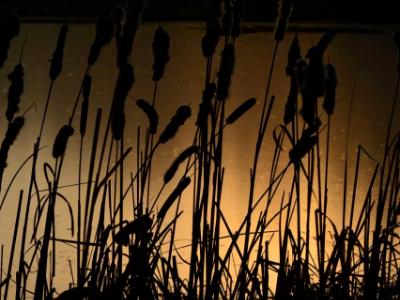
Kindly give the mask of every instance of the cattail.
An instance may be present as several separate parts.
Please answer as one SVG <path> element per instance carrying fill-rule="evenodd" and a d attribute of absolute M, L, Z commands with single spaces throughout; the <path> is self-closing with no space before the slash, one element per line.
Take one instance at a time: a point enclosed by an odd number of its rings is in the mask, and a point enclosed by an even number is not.
<path fill-rule="evenodd" d="M 234 48 L 232 44 L 227 44 L 223 50 L 222 55 L 219 72 L 218 73 L 218 81 L 216 95 L 218 100 L 225 100 L 228 96 L 229 89 L 231 81 L 231 77 L 233 73 L 235 58 Z"/>
<path fill-rule="evenodd" d="M 83 97 L 82 105 L 81 109 L 80 130 L 81 137 L 84 137 L 86 130 L 88 113 L 89 105 L 89 99 L 91 88 L 92 79 L 90 75 L 86 75 L 83 81 L 82 95 Z"/>
<path fill-rule="evenodd" d="M 158 121 L 159 119 L 158 114 L 153 105 L 152 105 L 145 100 L 144 99 L 140 99 L 136 101 L 136 105 L 146 114 L 149 120 L 149 132 L 154 135 L 157 131 L 158 125 Z"/>
<path fill-rule="evenodd" d="M 141 17 L 147 1 L 145 0 L 127 0 L 124 9 L 125 15 L 119 19 L 124 20 L 119 31 L 119 36 L 117 39 L 117 64 L 120 69 L 127 64 L 129 56 L 131 52 L 135 36 L 140 23 Z"/>
<path fill-rule="evenodd" d="M 275 33 L 274 37 L 277 42 L 279 42 L 283 40 L 289 18 L 292 12 L 292 11 L 294 0 L 281 0 L 280 3 L 279 11 L 275 29 Z"/>
<path fill-rule="evenodd" d="M 313 123 L 316 117 L 316 113 L 317 97 L 311 95 L 304 91 L 302 91 L 302 104 L 301 113 L 304 120 L 309 126 Z"/>
<path fill-rule="evenodd" d="M 289 157 L 291 162 L 295 164 L 299 164 L 301 160 L 302 156 L 303 157 L 317 144 L 318 140 L 318 136 L 316 135 L 303 134 L 297 143 L 289 153 Z"/>
<path fill-rule="evenodd" d="M 290 76 L 291 81 L 290 84 L 290 89 L 287 101 L 285 106 L 284 117 L 284 124 L 287 125 L 294 120 L 295 114 L 296 114 L 298 97 L 298 89 L 296 76 L 293 71 Z"/>
<path fill-rule="evenodd" d="M 111 129 L 113 138 L 117 141 L 121 140 L 123 136 L 124 132 L 125 124 L 125 114 L 123 110 L 119 109 L 115 110 L 114 110 L 113 116 L 112 118 Z"/>
<path fill-rule="evenodd" d="M 184 105 L 179 107 L 175 115 L 171 120 L 164 130 L 160 135 L 159 139 L 159 143 L 165 144 L 168 141 L 172 138 L 173 138 L 176 133 L 181 125 L 183 125 L 186 120 L 191 116 L 191 110 L 189 106 Z"/>
<path fill-rule="evenodd" d="M 291 74 L 296 72 L 296 67 L 297 63 L 301 58 L 301 51 L 299 43 L 298 35 L 296 34 L 293 40 L 289 49 L 288 58 L 288 63 L 286 67 L 286 73 L 289 77 Z"/>
<path fill-rule="evenodd" d="M 325 51 L 329 45 L 333 40 L 336 34 L 336 30 L 330 30 L 323 34 L 317 44 L 309 50 L 305 58 L 309 58 L 310 60 L 315 59 L 321 59 Z"/>
<path fill-rule="evenodd" d="M 190 183 L 191 181 L 190 177 L 185 177 L 185 178 L 181 180 L 173 191 L 166 200 L 159 211 L 157 216 L 158 220 L 163 220 L 166 214 L 175 201 L 182 193 L 187 187 Z"/>
<path fill-rule="evenodd" d="M 58 158 L 64 155 L 67 145 L 69 137 L 73 135 L 74 131 L 72 127 L 69 125 L 64 125 L 59 131 L 55 139 L 53 146 L 52 154 L 54 158 Z"/>
<path fill-rule="evenodd" d="M 114 139 L 119 140 L 122 138 L 125 125 L 125 115 L 124 111 L 125 103 L 126 98 L 135 80 L 133 71 L 133 67 L 129 64 L 128 64 L 123 67 L 121 67 L 119 73 L 114 94 L 112 107 L 111 114 L 111 119 L 112 117 L 111 124 L 112 134 Z"/>
<path fill-rule="evenodd" d="M 244 114 L 253 107 L 256 103 L 256 99 L 255 98 L 251 98 L 247 100 L 234 110 L 226 119 L 226 123 L 228 124 L 232 124 Z"/>
<path fill-rule="evenodd" d="M 126 246 L 129 244 L 129 236 L 133 234 L 134 234 L 139 238 L 140 238 L 146 235 L 149 231 L 151 227 L 153 222 L 151 218 L 147 215 L 142 215 L 122 228 L 117 234 L 115 234 L 114 238 L 117 243 Z"/>
<path fill-rule="evenodd" d="M 19 34 L 20 30 L 20 21 L 17 15 L 11 10 L 6 10 L 0 11 L 0 68 L 2 68 L 8 56 L 8 52 L 12 39 Z"/>
<path fill-rule="evenodd" d="M 14 69 L 13 72 L 8 75 L 8 79 L 12 82 L 8 91 L 8 105 L 6 113 L 7 120 L 10 122 L 13 120 L 14 116 L 19 110 L 20 98 L 23 92 L 24 88 L 24 83 L 23 79 L 24 73 L 23 67 L 21 64 L 17 64 Z"/>
<path fill-rule="evenodd" d="M 6 165 L 9 150 L 11 146 L 15 141 L 24 124 L 25 120 L 24 117 L 20 116 L 14 119 L 8 126 L 5 137 L 1 145 L 0 150 L 0 178 L 1 180 L 5 167 L 6 169 L 7 163 Z"/>
<path fill-rule="evenodd" d="M 102 48 L 110 42 L 114 32 L 114 21 L 109 14 L 102 14 L 97 18 L 96 27 L 96 34 L 95 39 L 91 47 L 88 57 L 88 65 L 94 65 L 97 60 L 100 54 Z"/>
<path fill-rule="evenodd" d="M 121 67 L 119 72 L 117 81 L 113 97 L 113 108 L 122 107 L 124 107 L 125 101 L 127 96 L 135 81 L 134 72 L 132 65 L 128 64 L 123 67 Z"/>
<path fill-rule="evenodd" d="M 152 79 L 155 81 L 159 81 L 163 76 L 166 65 L 170 58 L 169 55 L 169 51 L 170 39 L 168 34 L 162 27 L 158 27 L 154 35 L 152 46 L 154 59 L 153 70 L 153 75 Z"/>
<path fill-rule="evenodd" d="M 337 76 L 336 71 L 334 66 L 330 64 L 329 63 L 326 67 L 327 71 L 326 92 L 324 101 L 323 106 L 324 109 L 328 115 L 332 115 L 334 110 L 335 104 L 336 92 L 337 80 Z"/>
<path fill-rule="evenodd" d="M 199 106 L 199 110 L 196 122 L 197 127 L 202 127 L 206 125 L 207 123 L 207 118 L 211 110 L 211 104 L 213 97 L 214 99 L 216 88 L 216 84 L 214 83 L 208 83 L 203 93 L 202 101 Z"/>
<path fill-rule="evenodd" d="M 50 59 L 51 63 L 49 75 L 51 80 L 55 80 L 58 77 L 62 70 L 63 56 L 66 38 L 68 30 L 68 26 L 64 24 L 60 28 L 59 32 L 56 48 L 54 52 L 53 51 L 53 56 L 51 60 Z"/>
<path fill-rule="evenodd" d="M 200 154 L 200 148 L 196 146 L 190 146 L 181 153 L 179 155 L 175 160 L 170 167 L 166 172 L 164 175 L 164 183 L 166 184 L 172 179 L 179 167 L 181 163 L 187 159 L 189 157 L 194 154 Z"/>
<path fill-rule="evenodd" d="M 202 48 L 203 56 L 207 58 L 211 57 L 215 52 L 215 50 L 219 41 L 220 36 L 221 32 L 220 23 L 218 17 L 219 16 L 214 15 L 210 17 L 209 17 L 207 21 L 207 28 L 206 33 L 202 40 Z"/>

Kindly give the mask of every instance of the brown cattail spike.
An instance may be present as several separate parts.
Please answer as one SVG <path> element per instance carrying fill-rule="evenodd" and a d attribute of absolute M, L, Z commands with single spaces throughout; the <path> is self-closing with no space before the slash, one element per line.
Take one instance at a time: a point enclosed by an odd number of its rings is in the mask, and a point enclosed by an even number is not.
<path fill-rule="evenodd" d="M 207 58 L 211 57 L 215 52 L 221 33 L 220 23 L 217 15 L 213 15 L 208 18 L 207 23 L 207 28 L 206 33 L 202 40 L 202 48 L 203 56 Z"/>
<path fill-rule="evenodd" d="M 0 12 L 0 68 L 2 68 L 8 56 L 8 52 L 12 39 L 19 34 L 20 30 L 20 21 L 17 15 L 11 10 L 7 9 Z"/>
<path fill-rule="evenodd" d="M 68 26 L 64 24 L 63 24 L 60 29 L 57 42 L 56 48 L 53 54 L 53 56 L 51 60 L 50 59 L 51 63 L 49 75 L 51 80 L 54 80 L 58 77 L 62 70 L 63 57 L 66 38 L 68 30 Z"/>
<path fill-rule="evenodd" d="M 251 98 L 247 100 L 234 110 L 226 119 L 226 123 L 228 124 L 232 124 L 249 110 L 256 104 L 256 98 Z"/>
<path fill-rule="evenodd" d="M 157 217 L 159 221 L 163 220 L 166 214 L 175 201 L 182 193 L 187 187 L 190 183 L 191 181 L 190 177 L 184 177 L 186 178 L 182 179 L 173 191 L 166 200 L 163 205 L 159 211 Z"/>
<path fill-rule="evenodd" d="M 184 124 L 184 123 L 191 115 L 191 110 L 189 106 L 184 105 L 179 107 L 175 115 L 171 120 L 164 130 L 160 135 L 159 139 L 159 143 L 163 144 L 170 140 L 170 139 L 174 137 L 180 126 Z"/>
<path fill-rule="evenodd" d="M 10 123 L 9 124 L 5 137 L 1 145 L 0 150 L 0 187 L 1 185 L 1 181 L 3 174 L 5 167 L 6 169 L 7 163 L 7 159 L 9 150 L 11 146 L 15 141 L 19 133 L 23 126 L 25 121 L 24 117 L 16 117 L 15 120 Z"/>
<path fill-rule="evenodd" d="M 299 42 L 298 35 L 296 34 L 293 40 L 289 49 L 288 58 L 288 63 L 286 67 L 286 75 L 290 76 L 291 74 L 295 73 L 297 63 L 301 58 L 301 51 Z"/>
<path fill-rule="evenodd" d="M 331 63 L 326 66 L 327 72 L 326 92 L 323 107 L 324 109 L 328 115 L 332 115 L 334 110 L 335 105 L 336 91 L 336 87 L 338 83 L 337 78 L 337 76 L 335 68 Z"/>
<path fill-rule="evenodd" d="M 274 39 L 278 42 L 279 42 L 283 40 L 289 18 L 292 12 L 294 0 L 281 0 L 280 3 L 278 18 L 276 23 Z"/>
<path fill-rule="evenodd" d="M 219 72 L 218 73 L 218 81 L 216 95 L 218 100 L 224 100 L 228 97 L 229 89 L 231 81 L 231 77 L 233 73 L 235 60 L 235 55 L 234 48 L 232 44 L 227 44 L 223 50 L 222 55 Z"/>
<path fill-rule="evenodd" d="M 102 48 L 110 42 L 114 33 L 114 21 L 109 14 L 102 14 L 97 18 L 96 27 L 96 34 L 95 39 L 91 47 L 88 57 L 88 65 L 93 65 L 97 60 L 100 54 Z"/>
<path fill-rule="evenodd" d="M 154 35 L 152 46 L 154 58 L 153 71 L 153 75 L 152 79 L 155 81 L 159 81 L 163 76 L 166 65 L 170 58 L 169 55 L 169 51 L 170 39 L 168 34 L 162 27 L 158 27 Z"/>
<path fill-rule="evenodd" d="M 186 149 L 178 156 L 164 175 L 164 182 L 165 184 L 169 182 L 173 177 L 178 169 L 180 164 L 193 154 L 200 154 L 200 148 L 197 146 L 191 146 Z"/>
<path fill-rule="evenodd" d="M 67 145 L 69 137 L 73 135 L 74 131 L 72 127 L 69 125 L 64 125 L 59 131 L 54 141 L 52 154 L 54 158 L 58 158 L 64 155 Z"/>
<path fill-rule="evenodd" d="M 23 79 L 24 73 L 23 67 L 21 64 L 17 64 L 14 69 L 13 72 L 8 75 L 8 79 L 12 82 L 8 91 L 8 105 L 6 113 L 7 120 L 10 122 L 13 120 L 14 116 L 19 110 L 20 98 L 23 92 L 24 88 L 24 83 Z"/>
<path fill-rule="evenodd" d="M 158 122 L 159 119 L 158 114 L 153 105 L 150 104 L 150 103 L 143 99 L 140 99 L 136 101 L 136 105 L 146 114 L 149 120 L 149 130 L 150 134 L 154 134 L 157 132 Z"/>

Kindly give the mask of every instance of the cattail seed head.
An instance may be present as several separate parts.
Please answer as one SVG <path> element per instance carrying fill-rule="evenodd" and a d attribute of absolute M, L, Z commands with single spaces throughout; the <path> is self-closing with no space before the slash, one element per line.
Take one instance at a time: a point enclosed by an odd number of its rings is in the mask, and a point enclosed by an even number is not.
<path fill-rule="evenodd" d="M 124 133 L 125 123 L 125 115 L 124 110 L 118 109 L 114 111 L 112 118 L 111 129 L 113 138 L 117 141 L 120 141 L 122 138 Z"/>
<path fill-rule="evenodd" d="M 19 34 L 20 30 L 20 21 L 18 16 L 11 10 L 5 9 L 7 10 L 0 11 L 0 68 L 2 68 L 8 56 L 8 52 L 12 39 Z"/>
<path fill-rule="evenodd" d="M 159 221 L 163 220 L 166 214 L 175 201 L 189 185 L 191 181 L 190 177 L 185 177 L 184 179 L 180 181 L 176 187 L 166 200 L 160 209 L 158 213 L 157 218 Z"/>
<path fill-rule="evenodd" d="M 189 106 L 184 105 L 179 107 L 176 113 L 168 124 L 164 130 L 160 135 L 159 140 L 160 143 L 164 144 L 172 138 L 174 137 L 180 126 L 184 124 L 184 123 L 191 115 L 191 110 Z"/>
<path fill-rule="evenodd" d="M 286 75 L 290 76 L 293 73 L 295 73 L 295 71 L 297 63 L 301 58 L 301 51 L 299 43 L 298 35 L 296 34 L 293 40 L 289 49 L 288 58 L 288 63 L 286 67 Z"/>
<path fill-rule="evenodd" d="M 287 24 L 292 11 L 294 0 L 281 0 L 280 3 L 278 17 L 276 23 L 275 32 L 274 36 L 275 40 L 279 42 L 283 40 L 286 29 Z"/>
<path fill-rule="evenodd" d="M 215 50 L 219 41 L 221 33 L 221 28 L 218 16 L 214 15 L 210 17 L 209 17 L 207 21 L 207 26 L 206 35 L 203 37 L 202 42 L 202 48 L 203 56 L 207 58 L 211 57 L 215 52 Z"/>
<path fill-rule="evenodd" d="M 173 178 L 181 163 L 194 154 L 200 154 L 200 148 L 197 146 L 190 146 L 181 153 L 179 155 L 175 160 L 170 167 L 166 172 L 164 175 L 164 183 L 166 184 Z"/>
<path fill-rule="evenodd" d="M 284 124 L 287 125 L 294 120 L 295 115 L 297 110 L 298 92 L 297 80 L 295 75 L 293 72 L 290 77 L 291 80 L 290 85 L 290 89 L 287 101 L 285 106 L 284 117 Z"/>
<path fill-rule="evenodd" d="M 72 127 L 69 125 L 64 125 L 59 131 L 54 141 L 52 154 L 54 158 L 58 158 L 64 155 L 67 145 L 69 137 L 73 135 L 74 131 Z"/>
<path fill-rule="evenodd" d="M 166 65 L 170 58 L 169 55 L 169 51 L 170 39 L 169 35 L 162 27 L 158 27 L 154 35 L 152 46 L 154 58 L 153 71 L 153 75 L 152 80 L 156 81 L 160 80 L 163 76 Z"/>
<path fill-rule="evenodd" d="M 232 124 L 249 110 L 256 104 L 256 98 L 250 98 L 244 102 L 231 113 L 226 119 L 226 123 L 228 124 Z"/>
<path fill-rule="evenodd" d="M 316 135 L 303 134 L 297 143 L 289 153 L 289 155 L 290 161 L 296 165 L 300 163 L 301 159 L 308 153 L 310 152 L 313 147 L 317 144 L 318 140 L 318 136 Z"/>
<path fill-rule="evenodd" d="M 157 131 L 158 125 L 158 121 L 159 119 L 158 114 L 153 105 L 152 105 L 145 100 L 144 99 L 140 99 L 136 101 L 136 105 L 146 114 L 149 120 L 149 130 L 150 134 L 155 134 Z"/>
<path fill-rule="evenodd" d="M 323 106 L 324 109 L 328 115 L 332 115 L 334 110 L 335 105 L 336 91 L 336 87 L 338 83 L 337 78 L 337 76 L 335 68 L 332 64 L 328 64 L 326 67 L 327 71 L 326 92 L 324 101 Z"/>
<path fill-rule="evenodd" d="M 111 41 L 114 31 L 114 20 L 107 14 L 102 14 L 97 18 L 96 27 L 96 34 L 94 42 L 91 46 L 87 61 L 88 65 L 90 66 L 94 65 L 100 55 L 101 49 Z"/>
<path fill-rule="evenodd" d="M 218 81 L 216 95 L 218 100 L 224 100 L 228 97 L 230 84 L 231 82 L 231 77 L 233 73 L 235 60 L 235 55 L 234 48 L 232 44 L 227 44 L 223 50 L 222 55 L 219 72 L 218 73 Z"/>
<path fill-rule="evenodd" d="M 8 78 L 11 82 L 8 92 L 8 105 L 6 113 L 7 121 L 11 122 L 14 117 L 15 113 L 19 111 L 20 98 L 23 92 L 24 88 L 24 83 L 23 79 L 24 73 L 23 67 L 21 64 L 17 64 L 14 69 L 8 76 Z"/>
<path fill-rule="evenodd" d="M 211 110 L 211 104 L 213 97 L 214 99 L 216 88 L 216 84 L 214 83 L 208 83 L 203 93 L 202 101 L 199 106 L 199 110 L 196 122 L 197 127 L 202 127 L 206 125 L 207 123 L 207 118 Z"/>
<path fill-rule="evenodd" d="M 59 32 L 56 48 L 54 52 L 53 51 L 53 56 L 51 60 L 50 73 L 49 71 L 50 79 L 54 80 L 58 77 L 62 70 L 63 56 L 66 38 L 68 31 L 68 26 L 64 24 L 60 28 Z"/>

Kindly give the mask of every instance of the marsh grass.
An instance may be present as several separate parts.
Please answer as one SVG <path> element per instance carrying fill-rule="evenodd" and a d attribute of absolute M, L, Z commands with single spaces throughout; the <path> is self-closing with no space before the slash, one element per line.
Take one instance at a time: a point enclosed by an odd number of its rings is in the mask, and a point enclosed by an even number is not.
<path fill-rule="evenodd" d="M 12 284 L 16 299 L 28 299 L 32 293 L 35 300 L 50 299 L 375 299 L 400 299 L 399 243 L 400 133 L 392 133 L 400 80 L 399 74 L 388 124 L 383 161 L 378 163 L 360 144 L 357 150 L 353 188 L 347 186 L 350 175 L 346 164 L 344 179 L 342 224 L 334 224 L 330 215 L 331 202 L 328 185 L 330 173 L 331 124 L 335 106 L 336 87 L 340 82 L 332 62 L 325 64 L 324 51 L 334 40 L 335 30 L 327 32 L 302 58 L 299 39 L 296 35 L 290 48 L 286 72 L 290 89 L 281 124 L 271 124 L 271 114 L 276 104 L 271 88 L 275 71 L 275 62 L 294 1 L 283 0 L 274 36 L 275 42 L 255 141 L 246 214 L 237 229 L 231 227 L 221 204 L 225 191 L 224 144 L 225 130 L 235 130 L 236 122 L 256 105 L 256 98 L 250 98 L 230 112 L 226 109 L 235 63 L 235 41 L 239 36 L 244 1 L 224 1 L 223 9 L 211 5 L 207 29 L 201 45 L 205 62 L 204 91 L 198 108 L 183 103 L 173 116 L 159 115 L 156 103 L 158 89 L 169 60 L 169 34 L 161 27 L 157 28 L 153 41 L 154 62 L 153 67 L 154 92 L 152 101 L 136 100 L 137 106 L 149 120 L 138 127 L 136 144 L 127 146 L 125 122 L 131 122 L 125 109 L 125 102 L 135 81 L 134 69 L 130 62 L 130 52 L 146 1 L 128 1 L 118 10 L 115 27 L 110 16 L 102 14 L 98 19 L 94 41 L 89 51 L 86 70 L 70 116 L 55 138 L 52 159 L 44 159 L 43 175 L 38 167 L 41 139 L 45 126 L 47 110 L 57 78 L 61 73 L 68 26 L 62 24 L 50 66 L 50 84 L 39 133 L 30 156 L 22 165 L 32 163 L 30 181 L 21 185 L 12 242 L 1 246 L 0 296 L 4 299 L 11 299 L 8 292 Z M 98 60 L 102 50 L 112 39 L 115 28 L 116 32 L 118 76 L 110 109 L 98 107 L 93 130 L 87 125 L 92 86 L 92 67 Z M 170 142 L 189 118 L 197 117 L 193 137 L 164 173 L 163 184 L 158 190 L 152 183 L 152 161 Z M 77 211 L 73 209 L 72 200 L 62 194 L 59 184 L 64 168 L 64 160 L 70 138 L 74 138 L 74 117 L 80 100 L 81 106 L 79 160 L 76 185 Z M 23 124 L 23 116 L 13 117 L 18 111 L 18 100 L 23 90 L 20 75 L 17 82 L 12 80 L 7 118 L 9 126 L 0 150 L 0 175 L 5 171 L 7 155 Z M 70 264 L 71 276 L 70 288 L 63 292 L 57 291 L 53 281 L 56 273 L 58 242 L 76 246 L 76 264 Z M 177 227 L 180 223 L 182 201 L 192 202 L 191 220 L 192 232 L 188 256 L 184 258 L 176 244 Z M 271 141 L 274 146 L 270 163 L 269 178 L 261 194 L 255 193 L 261 152 L 267 137 L 267 127 L 275 126 Z M 59 202 L 65 203 L 71 218 L 71 240 L 56 237 L 55 205 Z M 17 34 L 14 14 L 8 14 L 0 23 L 0 30 L 13 29 L 0 44 L 4 60 L 12 39 Z M 360 174 L 364 158 L 376 163 L 366 194 L 360 196 Z M 126 160 L 134 146 L 136 155 L 136 169 L 128 170 Z M 91 144 L 89 160 L 83 160 L 83 143 Z M 280 253 L 276 260 L 271 255 L 271 245 L 276 240 Z M 40 192 L 37 176 L 45 177 L 45 194 Z M 223 48 L 218 67 L 215 58 L 218 44 Z M 158 129 L 159 119 L 170 120 L 162 130 Z M 10 247 L 10 259 L 3 257 L 4 247 Z M 273 202 L 281 203 L 276 213 L 270 209 Z M 31 241 L 27 240 L 27 230 L 32 227 Z M 14 257 L 17 241 L 20 251 L 19 256 Z M 12 270 L 14 258 L 18 261 L 18 269 Z M 357 210 L 355 204 L 361 198 L 361 210 Z M 289 184 L 283 186 L 283 178 L 289 178 Z M 22 205 L 25 204 L 25 215 L 21 218 Z M 131 206 L 133 214 L 127 213 L 126 206 Z M 278 224 L 278 229 L 270 231 L 273 224 Z M 31 199 L 36 199 L 36 208 L 32 206 Z M 346 198 L 351 188 L 350 203 Z M 350 124 L 352 107 L 347 120 Z M 326 144 L 325 157 L 321 152 Z M 34 213 L 33 223 L 28 217 Z M 217 78 L 212 77 L 217 68 Z"/>

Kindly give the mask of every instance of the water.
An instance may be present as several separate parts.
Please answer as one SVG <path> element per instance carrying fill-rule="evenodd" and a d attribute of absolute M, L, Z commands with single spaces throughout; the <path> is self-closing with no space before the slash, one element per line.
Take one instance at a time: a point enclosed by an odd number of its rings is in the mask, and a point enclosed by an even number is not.
<path fill-rule="evenodd" d="M 343 33 L 338 35 L 326 53 L 326 59 L 336 66 L 339 83 L 337 94 L 338 103 L 333 118 L 329 191 L 331 200 L 330 215 L 337 222 L 341 222 L 341 212 L 345 140 L 347 130 L 349 130 L 349 175 L 353 176 L 357 145 L 362 144 L 374 158 L 381 159 L 384 140 L 396 78 L 397 50 L 393 44 L 391 30 L 383 27 L 375 33 Z M 226 108 L 228 113 L 249 97 L 256 97 L 258 101 L 252 111 L 226 130 L 224 156 L 225 173 L 222 208 L 231 228 L 235 230 L 243 219 L 247 206 L 249 183 L 249 172 L 252 162 L 260 113 L 273 47 L 271 32 L 256 32 L 242 35 L 236 42 L 236 63 L 232 86 Z M 20 48 L 27 37 L 23 60 L 25 71 L 25 88 L 20 111 L 24 112 L 32 104 L 36 105 L 26 113 L 26 125 L 11 150 L 1 192 L 2 198 L 8 183 L 20 164 L 32 151 L 34 142 L 38 132 L 49 84 L 48 72 L 50 59 L 55 45 L 59 24 L 25 24 L 21 35 L 13 44 L 7 64 L 0 72 L 1 113 L 6 112 L 8 83 L 6 76 L 18 61 Z M 204 83 L 205 61 L 201 54 L 200 42 L 204 32 L 200 23 L 167 23 L 163 25 L 171 37 L 170 61 L 167 66 L 164 79 L 159 84 L 156 105 L 160 115 L 159 129 L 164 128 L 180 104 L 189 104 L 196 115 Z M 67 123 L 86 65 L 86 57 L 95 32 L 93 25 L 70 24 L 62 73 L 56 82 L 46 121 L 42 145 L 48 146 L 41 151 L 38 167 L 40 187 L 45 188 L 42 175 L 42 167 L 45 160 L 54 165 L 51 153 L 53 141 L 60 127 Z M 287 57 L 287 50 L 293 36 L 291 32 L 280 47 L 273 79 L 271 92 L 277 99 L 261 154 L 256 192 L 259 196 L 266 187 L 274 144 L 271 134 L 273 128 L 282 122 L 283 108 L 288 94 L 289 80 L 284 73 Z M 132 54 L 132 61 L 135 71 L 136 82 L 130 94 L 132 98 L 152 99 L 154 84 L 151 79 L 153 58 L 151 48 L 153 34 L 158 25 L 154 23 L 142 24 L 137 36 Z M 89 133 L 93 131 L 94 118 L 96 109 L 102 107 L 106 116 L 111 101 L 116 77 L 115 48 L 113 44 L 104 49 L 99 60 L 92 70 L 93 88 L 90 105 Z M 155 157 L 152 178 L 152 195 L 157 195 L 164 172 L 176 156 L 193 141 L 195 117 L 192 117 L 169 144 L 161 147 Z M 23 188 L 27 192 L 30 165 L 28 164 L 18 176 L 0 213 L 0 242 L 5 245 L 5 258 L 8 254 L 13 230 L 19 189 Z M 77 133 L 70 141 L 64 170 L 61 179 L 61 186 L 77 183 L 79 138 Z M 126 143 L 136 149 L 137 125 L 147 125 L 147 120 L 132 99 L 128 99 L 126 106 L 127 121 Z M 65 288 L 70 280 L 68 260 L 73 260 L 74 252 L 72 247 L 60 244 L 57 251 L 58 261 L 56 283 L 59 291 Z M 183 213 L 178 228 L 177 246 L 184 246 L 190 242 L 192 200 L 187 192 L 181 206 Z M 65 204 L 61 202 L 56 206 L 56 226 L 59 238 L 71 239 L 70 223 Z M 375 163 L 363 156 L 359 192 L 361 202 Z M 320 38 L 318 33 L 298 33 L 303 53 Z M 77 193 L 74 188 L 66 188 L 61 191 L 68 197 L 75 210 Z M 134 170 L 136 153 L 134 149 L 126 163 L 127 170 Z M 354 91 L 354 98 L 350 128 L 346 128 L 351 95 Z M 91 140 L 89 136 L 84 143 L 84 161 L 88 162 Z M 270 215 L 279 208 L 280 201 L 273 201 Z M 5 117 L 0 124 L 2 136 L 6 129 Z M 216 75 L 220 51 L 219 47 L 213 75 Z M 290 148 L 289 143 L 285 143 L 284 161 Z M 131 212 L 129 205 L 125 214 L 128 219 Z M 164 192 L 166 197 L 174 184 Z M 273 224 L 270 229 L 277 229 L 277 225 Z M 326 116 L 321 119 L 326 123 Z"/>

